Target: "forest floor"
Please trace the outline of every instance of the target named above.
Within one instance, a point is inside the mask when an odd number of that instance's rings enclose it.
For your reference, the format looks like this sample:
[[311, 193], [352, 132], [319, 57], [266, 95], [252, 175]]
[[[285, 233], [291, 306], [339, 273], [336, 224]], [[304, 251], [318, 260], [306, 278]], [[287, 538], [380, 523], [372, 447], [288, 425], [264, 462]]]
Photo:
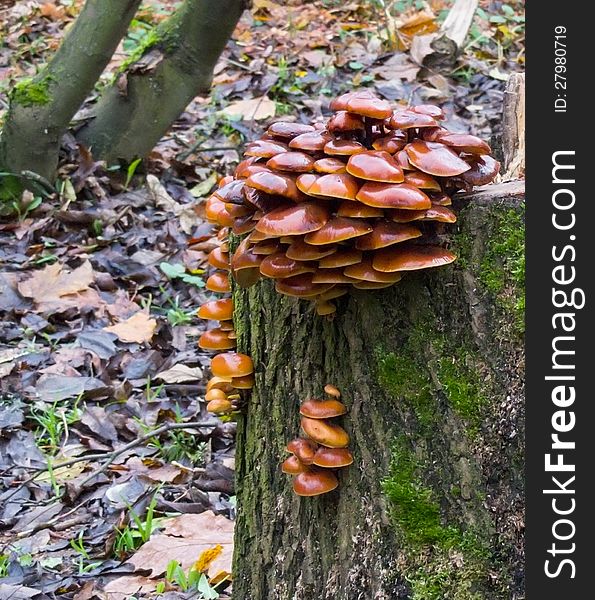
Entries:
[[[197, 97], [145, 161], [127, 168], [99, 163], [66, 136], [57, 191], [28, 195], [16, 208], [17, 218], [0, 218], [0, 598], [128, 599], [133, 598], [226, 598], [229, 591], [234, 513], [234, 422], [207, 414], [203, 397], [210, 356], [195, 343], [206, 325], [195, 316], [197, 307], [211, 297], [203, 288], [207, 253], [212, 247], [210, 225], [203, 220], [203, 202], [221, 177], [234, 171], [246, 142], [260, 135], [273, 119], [308, 120], [326, 115], [331, 97], [355, 87], [369, 87], [392, 102], [441, 104], [447, 114], [447, 126], [454, 131], [472, 131], [497, 145], [504, 85], [509, 73], [524, 70], [524, 23], [522, 2], [481, 1], [456, 68], [445, 74], [420, 68], [416, 37], [436, 32], [448, 12], [450, 1], [392, 1], [353, 1], [278, 2], [254, 0], [252, 11], [247, 11], [217, 66], [211, 96]], [[0, 120], [14, 82], [34, 72], [55, 50], [82, 2], [0, 1]], [[117, 68], [172, 9], [176, 2], [146, 1], [101, 81], [106, 86]], [[97, 94], [89, 98], [77, 118], [83, 121]], [[206, 575], [189, 582], [191, 573]]]

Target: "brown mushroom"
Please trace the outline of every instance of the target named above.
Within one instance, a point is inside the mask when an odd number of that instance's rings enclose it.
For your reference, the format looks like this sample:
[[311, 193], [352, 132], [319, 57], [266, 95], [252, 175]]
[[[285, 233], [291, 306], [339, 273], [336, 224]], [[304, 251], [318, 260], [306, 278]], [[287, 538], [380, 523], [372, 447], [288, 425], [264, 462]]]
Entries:
[[335, 489], [338, 485], [338, 480], [332, 471], [319, 469], [311, 470], [297, 474], [293, 482], [293, 490], [298, 495], [308, 497], [315, 496], [327, 493]]
[[305, 438], [298, 437], [290, 441], [287, 445], [286, 449], [297, 457], [303, 464], [308, 465], [312, 464], [313, 459], [318, 447], [313, 441]]
[[374, 253], [372, 264], [374, 269], [386, 273], [391, 273], [401, 271], [408, 271], [443, 266], [455, 261], [456, 257], [453, 253], [439, 246], [419, 245], [413, 245], [405, 244], [394, 247], [385, 248]]
[[305, 124], [290, 122], [280, 121], [271, 124], [267, 130], [267, 134], [283, 139], [290, 139], [302, 134], [316, 131], [313, 126]]
[[370, 282], [379, 283], [386, 283], [391, 284], [395, 283], [401, 279], [401, 274], [395, 273], [389, 273], [381, 272], [373, 268], [371, 257], [367, 257], [360, 262], [360, 263], [348, 266], [344, 270], [345, 274], [354, 279]]
[[339, 401], [335, 399], [317, 400], [319, 399], [310, 399], [303, 402], [300, 407], [300, 414], [311, 419], [326, 419], [344, 415], [347, 411], [346, 406]]
[[199, 318], [222, 321], [231, 319], [233, 314], [233, 300], [229, 297], [224, 299], [216, 300], [212, 300], [205, 303], [198, 310], [197, 315]]
[[229, 281], [228, 273], [223, 270], [219, 270], [211, 274], [207, 280], [205, 286], [208, 290], [219, 293], [226, 293], [231, 291], [231, 287]]
[[310, 272], [303, 274], [275, 281], [275, 288], [277, 292], [285, 295], [303, 298], [307, 298], [317, 296], [332, 288], [334, 284], [315, 284], [312, 280], [313, 276]]
[[421, 171], [412, 170], [406, 172], [404, 177], [405, 183], [423, 189], [433, 191], [441, 191], [441, 185], [430, 175]]
[[208, 263], [217, 269], [228, 270], [230, 269], [230, 260], [229, 253], [222, 251], [221, 247], [216, 247], [209, 253], [208, 258]]
[[444, 144], [452, 148], [457, 152], [464, 152], [479, 155], [490, 155], [491, 149], [488, 143], [476, 136], [468, 134], [447, 133], [440, 136], [439, 141]]
[[407, 134], [404, 132], [399, 130], [395, 130], [386, 135], [375, 139], [372, 144], [373, 148], [378, 151], [385, 151], [392, 155], [404, 148], [407, 142]]
[[456, 214], [451, 210], [444, 206], [436, 205], [427, 210], [423, 220], [443, 222], [446, 223], [455, 223], [457, 220]]
[[395, 111], [389, 122], [389, 127], [396, 129], [405, 129], [431, 127], [439, 126], [437, 122], [432, 116], [412, 111], [413, 110], [403, 110]]
[[301, 426], [303, 430], [309, 438], [323, 446], [340, 448], [347, 447], [349, 441], [349, 437], [346, 431], [340, 426], [321, 419], [314, 419], [306, 417], [301, 417]]
[[351, 175], [347, 173], [338, 173], [336, 174], [328, 174], [317, 177], [315, 181], [310, 185], [305, 193], [314, 196], [324, 196], [341, 199], [350, 200], [355, 200], [359, 187], [357, 180]]
[[470, 169], [469, 165], [447, 146], [438, 142], [428, 142], [418, 139], [406, 145], [405, 150], [411, 164], [421, 171], [437, 176], [445, 177], [449, 177], [461, 174]]
[[253, 364], [251, 358], [247, 355], [235, 352], [227, 352], [216, 355], [211, 362], [211, 370], [214, 375], [220, 377], [240, 377], [248, 375], [253, 372]]
[[346, 172], [346, 164], [339, 159], [326, 157], [315, 161], [314, 164], [314, 169], [319, 173], [331, 174], [344, 173]]
[[239, 389], [250, 389], [254, 387], [255, 379], [253, 373], [245, 376], [233, 377], [231, 380], [231, 384], [234, 388]]
[[332, 139], [324, 146], [324, 150], [325, 154], [333, 156], [348, 156], [363, 152], [367, 149], [362, 144], [354, 140]]
[[392, 184], [373, 182], [366, 182], [360, 189], [356, 197], [361, 202], [369, 206], [380, 208], [396, 208], [412, 210], [418, 210], [430, 208], [431, 204], [430, 198], [423, 192], [416, 187], [404, 183], [400, 184]]
[[347, 448], [332, 448], [320, 447], [317, 451], [314, 457], [313, 464], [320, 467], [333, 469], [345, 467], [351, 465], [353, 462], [353, 456]]
[[333, 269], [347, 266], [361, 262], [362, 256], [362, 252], [354, 248], [341, 248], [340, 250], [326, 257], [320, 259], [318, 265], [320, 269]]
[[215, 399], [208, 402], [207, 407], [207, 411], [215, 414], [228, 413], [233, 411], [233, 406], [230, 400], [226, 399]]
[[265, 276], [274, 279], [282, 279], [305, 273], [315, 273], [316, 267], [311, 263], [304, 261], [298, 261], [287, 257], [284, 252], [278, 252], [265, 257], [260, 266], [260, 273]]
[[426, 104], [411, 106], [411, 110], [416, 113], [428, 115], [438, 120], [443, 120], [445, 117], [444, 111], [439, 107], [434, 105]]
[[324, 392], [328, 395], [337, 399], [341, 397], [341, 393], [339, 389], [335, 386], [331, 384], [326, 384], [324, 387]]
[[297, 235], [306, 234], [318, 230], [329, 220], [330, 216], [328, 209], [318, 204], [308, 202], [304, 202], [291, 207], [276, 209], [265, 215], [260, 219], [255, 230], [266, 235], [279, 237], [289, 235]]
[[333, 254], [337, 250], [337, 246], [333, 245], [317, 246], [313, 246], [306, 243], [302, 237], [296, 237], [288, 247], [285, 253], [288, 258], [300, 261], [318, 260]]
[[235, 341], [230, 338], [227, 332], [223, 331], [219, 328], [215, 328], [204, 332], [200, 337], [198, 343], [199, 347], [206, 350], [226, 350], [235, 348], [236, 344]]
[[470, 169], [461, 176], [463, 180], [473, 186], [478, 186], [488, 184], [495, 178], [499, 171], [500, 167], [500, 163], [492, 157], [488, 155], [474, 157], [470, 162]]
[[379, 98], [368, 90], [364, 89], [346, 93], [333, 100], [330, 104], [331, 110], [336, 111], [343, 110], [363, 116], [382, 120], [391, 116], [392, 110], [389, 103], [385, 100]]
[[308, 467], [303, 463], [294, 455], [292, 455], [285, 460], [281, 466], [282, 473], [294, 475], [308, 471]]
[[314, 159], [308, 155], [302, 152], [284, 152], [275, 156], [268, 160], [266, 164], [268, 168], [282, 171], [297, 172], [301, 173], [311, 171], [314, 167]]
[[287, 152], [288, 149], [286, 145], [280, 142], [269, 140], [260, 139], [249, 143], [246, 147], [244, 154], [246, 156], [264, 158], [269, 158], [281, 153]]
[[347, 165], [347, 172], [354, 176], [365, 180], [392, 183], [400, 183], [404, 181], [404, 174], [402, 169], [392, 156], [388, 152], [380, 151], [367, 151], [350, 156]]
[[337, 210], [337, 216], [357, 218], [370, 218], [383, 217], [384, 213], [382, 209], [368, 206], [358, 202], [344, 201], [339, 206]]
[[316, 231], [306, 235], [304, 239], [306, 243], [313, 245], [318, 245], [333, 244], [364, 235], [372, 231], [372, 226], [362, 219], [353, 219], [345, 217], [334, 217], [328, 221], [325, 225]]
[[301, 197], [294, 180], [287, 176], [271, 172], [259, 172], [252, 175], [245, 180], [247, 186], [259, 190], [268, 194], [285, 197], [295, 201], [299, 201]]
[[345, 111], [338, 111], [328, 121], [327, 127], [330, 132], [349, 132], [361, 130], [364, 131], [364, 123], [361, 116]]
[[373, 230], [368, 234], [356, 240], [356, 248], [360, 250], [374, 250], [385, 247], [419, 237], [423, 234], [417, 227], [405, 224], [401, 224], [390, 221], [379, 221], [374, 226]]
[[308, 152], [318, 152], [322, 151], [327, 143], [332, 139], [331, 135], [323, 131], [315, 131], [302, 134], [295, 137], [289, 142], [289, 148], [296, 150], [302, 150]]

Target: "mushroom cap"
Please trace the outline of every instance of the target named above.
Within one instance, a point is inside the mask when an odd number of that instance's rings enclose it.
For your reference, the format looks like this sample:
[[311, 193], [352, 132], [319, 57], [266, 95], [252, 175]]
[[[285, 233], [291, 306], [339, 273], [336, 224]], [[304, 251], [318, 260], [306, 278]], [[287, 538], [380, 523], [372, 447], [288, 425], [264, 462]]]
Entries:
[[307, 471], [308, 467], [298, 459], [295, 455], [291, 455], [282, 463], [281, 468], [282, 472], [288, 474], [295, 475]]
[[364, 130], [364, 124], [361, 115], [359, 115], [345, 111], [338, 111], [330, 118], [327, 124], [327, 127], [330, 132], [346, 132]]
[[298, 176], [296, 180], [296, 185], [298, 189], [302, 192], [307, 194], [308, 190], [317, 179], [320, 175], [312, 173], [305, 173]]
[[287, 176], [281, 174], [268, 171], [262, 171], [252, 175], [245, 180], [246, 185], [253, 188], [272, 195], [281, 196], [296, 201], [301, 197], [294, 180]]
[[346, 431], [340, 426], [326, 421], [322, 419], [314, 419], [302, 416], [300, 422], [303, 430], [309, 438], [323, 446], [340, 448], [345, 447], [349, 444], [349, 437]]
[[391, 154], [391, 155], [404, 148], [407, 142], [406, 134], [400, 130], [394, 130], [388, 134], [375, 139], [371, 146], [378, 151], [385, 151]]
[[207, 394], [210, 390], [218, 389], [222, 391], [226, 394], [232, 391], [231, 378], [223, 377], [211, 377], [207, 383], [206, 390]]
[[211, 370], [213, 375], [221, 377], [240, 377], [248, 375], [253, 372], [253, 364], [251, 358], [247, 355], [235, 352], [227, 352], [216, 355], [211, 361]]
[[330, 245], [322, 246], [313, 246], [306, 243], [303, 238], [296, 238], [288, 247], [285, 253], [287, 257], [296, 260], [301, 261], [318, 260], [333, 254], [337, 250], [337, 246]]
[[341, 397], [341, 393], [339, 389], [335, 386], [331, 384], [326, 384], [324, 387], [324, 392], [328, 395], [338, 399], [339, 398]]
[[311, 272], [283, 279], [275, 280], [275, 288], [277, 292], [285, 295], [303, 298], [307, 298], [320, 295], [332, 288], [334, 284], [317, 284], [312, 282], [313, 276]]
[[419, 237], [423, 234], [417, 227], [409, 225], [396, 223], [392, 221], [379, 221], [374, 226], [373, 230], [368, 234], [360, 238], [356, 242], [356, 248], [362, 250], [374, 250], [409, 240], [415, 238]]
[[392, 110], [389, 103], [385, 100], [379, 98], [368, 90], [364, 89], [346, 93], [333, 100], [330, 104], [331, 110], [336, 111], [340, 110], [375, 119], [386, 119], [392, 115]]
[[311, 282], [316, 283], [348, 284], [353, 282], [353, 280], [344, 274], [341, 268], [326, 268], [324, 269], [320, 269], [316, 271]]
[[225, 299], [213, 300], [207, 302], [200, 306], [197, 315], [199, 318], [222, 321], [231, 319], [233, 314], [233, 301], [230, 297]]
[[303, 150], [309, 152], [318, 152], [322, 151], [327, 143], [332, 139], [331, 135], [324, 131], [313, 131], [295, 136], [289, 143], [289, 148], [295, 150]]
[[234, 221], [233, 217], [228, 213], [225, 207], [225, 203], [214, 195], [212, 195], [205, 203], [205, 217], [209, 222], [218, 224], [222, 227], [225, 227], [233, 225]]
[[254, 387], [255, 379], [253, 373], [245, 376], [233, 377], [231, 380], [231, 384], [234, 388], [239, 389], [250, 389]]
[[348, 173], [354, 176], [365, 180], [392, 183], [400, 183], [404, 181], [404, 174], [402, 169], [392, 156], [388, 152], [380, 151], [367, 151], [350, 156], [346, 168]]
[[438, 194], [432, 194], [431, 197], [432, 205], [447, 206], [452, 205], [452, 199], [447, 194], [442, 193]]
[[336, 312], [336, 306], [332, 303], [327, 301], [321, 300], [316, 300], [315, 305], [316, 309], [316, 313], [320, 316], [325, 316], [330, 315]]
[[222, 270], [218, 270], [211, 274], [207, 280], [205, 286], [207, 290], [219, 293], [226, 293], [231, 291], [231, 288], [227, 271]]
[[208, 263], [217, 269], [228, 270], [230, 269], [230, 260], [229, 253], [222, 251], [221, 247], [216, 247], [209, 253], [208, 258]]
[[262, 168], [259, 170], [267, 170], [263, 163], [262, 163], [258, 157], [248, 157], [241, 161], [236, 167], [234, 171], [234, 177], [237, 179], [243, 179], [247, 178], [253, 172], [251, 171], [247, 174], [246, 170], [250, 167], [256, 166]]
[[287, 445], [286, 449], [297, 457], [304, 465], [310, 465], [318, 448], [317, 444], [311, 440], [299, 437], [290, 441]]
[[219, 324], [219, 328], [224, 331], [232, 331], [234, 330], [234, 326], [233, 321], [230, 316], [230, 319], [222, 320], [221, 320]]
[[388, 218], [397, 223], [409, 223], [418, 220], [423, 220], [426, 210], [412, 210], [394, 209], [386, 212]]
[[464, 152], [479, 155], [487, 155], [491, 153], [491, 149], [488, 143], [476, 136], [468, 134], [447, 133], [440, 136], [438, 141], [452, 148], [457, 152]]
[[347, 156], [366, 151], [366, 148], [361, 143], [354, 140], [332, 139], [324, 146], [324, 150], [325, 154], [333, 156]]
[[307, 234], [304, 239], [307, 244], [318, 245], [333, 244], [364, 235], [372, 231], [372, 226], [362, 219], [353, 219], [345, 217], [333, 217], [322, 227], [317, 231]]
[[281, 153], [286, 152], [288, 149], [286, 145], [280, 142], [271, 140], [262, 139], [258, 139], [247, 144], [244, 155], [250, 157], [269, 158]]
[[229, 334], [219, 328], [215, 328], [204, 332], [200, 337], [198, 342], [198, 346], [203, 349], [210, 350], [226, 350], [235, 348], [236, 344], [234, 339], [230, 339]]
[[461, 174], [470, 169], [470, 165], [462, 159], [453, 151], [447, 146], [439, 142], [428, 142], [418, 139], [410, 143], [404, 148], [411, 164], [421, 171], [437, 176], [449, 177]]
[[278, 252], [265, 257], [260, 266], [260, 273], [267, 277], [275, 279], [281, 279], [291, 277], [305, 273], [315, 273], [316, 267], [311, 263], [304, 261], [298, 261], [287, 257], [285, 252]]
[[266, 256], [281, 251], [283, 247], [278, 238], [272, 238], [258, 242], [251, 247], [252, 252], [257, 255], [262, 255]]
[[398, 282], [373, 282], [361, 280], [352, 285], [357, 289], [382, 289], [393, 285]]
[[383, 217], [384, 213], [382, 209], [368, 206], [360, 203], [361, 202], [344, 201], [339, 206], [337, 210], [337, 216], [357, 218], [370, 218]]
[[230, 400], [226, 399], [214, 399], [209, 401], [206, 408], [208, 412], [219, 414], [224, 413], [232, 412], [233, 406]]
[[317, 451], [314, 457], [313, 464], [320, 467], [327, 468], [340, 468], [353, 464], [353, 454], [346, 448], [332, 448], [320, 447]]
[[276, 209], [265, 215], [260, 219], [256, 226], [256, 231], [266, 235], [279, 237], [289, 235], [301, 235], [316, 231], [325, 225], [330, 218], [330, 214], [328, 209], [318, 204], [311, 202], [304, 202], [291, 207]]
[[242, 191], [244, 186], [244, 181], [239, 179], [235, 179], [216, 190], [213, 195], [224, 202], [228, 202], [241, 204], [243, 197]]
[[444, 206], [438, 205], [433, 205], [430, 209], [426, 210], [426, 213], [423, 220], [428, 220], [441, 222], [448, 223], [454, 223], [457, 221], [457, 217], [455, 213], [451, 210]]
[[346, 405], [335, 399], [317, 400], [319, 399], [308, 399], [301, 404], [300, 409], [300, 414], [311, 419], [328, 419], [346, 414], [347, 410]]
[[241, 269], [233, 272], [234, 280], [240, 288], [248, 288], [255, 284], [259, 281], [261, 277], [260, 272], [258, 267], [254, 266], [255, 267]]
[[500, 163], [492, 157], [488, 155], [474, 157], [470, 162], [470, 170], [464, 173], [462, 177], [464, 181], [474, 186], [478, 186], [488, 184], [495, 178], [499, 171], [500, 167]]
[[367, 282], [378, 283], [384, 283], [391, 284], [395, 283], [401, 279], [401, 274], [395, 273], [386, 273], [378, 271], [372, 267], [372, 259], [369, 257], [365, 257], [360, 263], [349, 266], [344, 269], [345, 274], [352, 278]]
[[286, 139], [290, 139], [302, 134], [307, 133], [314, 132], [315, 128], [311, 125], [291, 122], [280, 121], [271, 124], [267, 130], [267, 134], [279, 138]]
[[318, 265], [320, 269], [333, 269], [341, 267], [345, 267], [360, 262], [362, 258], [362, 252], [354, 248], [346, 248], [342, 247], [338, 251], [326, 257], [320, 259]]
[[310, 185], [305, 193], [314, 196], [323, 196], [349, 200], [355, 200], [359, 187], [357, 180], [351, 175], [347, 173], [339, 173], [335, 174], [328, 174], [317, 177], [315, 181]]
[[328, 157], [314, 161], [314, 170], [320, 173], [333, 174], [342, 173], [346, 173], [346, 164], [339, 159]]
[[332, 471], [319, 469], [311, 470], [297, 474], [293, 482], [293, 489], [296, 495], [310, 497], [327, 493], [338, 487], [338, 480]]
[[404, 183], [398, 184], [392, 184], [373, 182], [366, 182], [360, 189], [356, 197], [361, 202], [366, 205], [378, 208], [397, 208], [411, 210], [418, 210], [430, 208], [431, 204], [430, 198], [423, 192], [416, 187]]
[[237, 235], [243, 235], [250, 232], [254, 230], [256, 223], [253, 219], [251, 214], [249, 216], [238, 218], [233, 221], [232, 232]]
[[389, 127], [396, 129], [424, 128], [425, 127], [434, 127], [438, 126], [438, 122], [430, 115], [420, 113], [407, 109], [403, 110], [395, 111], [389, 121]]
[[231, 268], [235, 278], [238, 271], [245, 269], [251, 269], [259, 267], [263, 259], [263, 257], [254, 253], [249, 241], [246, 237], [238, 246], [235, 251], [231, 260]]
[[405, 183], [423, 189], [441, 192], [441, 185], [430, 175], [421, 171], [412, 170], [406, 172], [404, 176]]
[[219, 388], [213, 388], [205, 392], [205, 401], [209, 402], [210, 401], [216, 399], [227, 399], [227, 393]]
[[442, 266], [451, 263], [457, 258], [453, 253], [439, 246], [419, 245], [404, 244], [396, 247], [391, 247], [380, 250], [374, 253], [372, 264], [374, 269], [386, 273], [391, 273], [399, 271], [407, 271], [423, 269]]
[[445, 118], [444, 111], [439, 107], [435, 105], [427, 104], [422, 104], [411, 107], [411, 111], [421, 114], [429, 115], [435, 119], [441, 120]]
[[293, 151], [291, 152], [284, 152], [276, 155], [267, 161], [266, 165], [271, 169], [283, 171], [296, 172], [302, 173], [310, 171], [313, 169], [315, 161], [309, 155], [302, 152]]

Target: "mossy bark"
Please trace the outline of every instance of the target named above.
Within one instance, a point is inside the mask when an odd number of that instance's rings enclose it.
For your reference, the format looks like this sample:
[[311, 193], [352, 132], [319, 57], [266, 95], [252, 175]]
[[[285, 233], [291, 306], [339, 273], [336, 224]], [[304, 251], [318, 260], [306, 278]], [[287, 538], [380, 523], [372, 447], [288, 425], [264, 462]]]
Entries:
[[67, 129], [71, 120], [105, 68], [140, 4], [140, 0], [87, 0], [77, 19], [58, 50], [49, 63], [34, 78], [18, 82], [11, 95], [10, 105], [0, 139], [0, 165], [2, 169], [20, 175], [24, 172], [33, 172], [51, 181], [54, 177], [57, 165], [61, 137]]
[[172, 16], [159, 27], [141, 55], [121, 72], [112, 86], [104, 92], [95, 109], [93, 117], [79, 132], [77, 137], [92, 150], [94, 156], [112, 162], [121, 159], [127, 161], [146, 156], [188, 104], [197, 94], [208, 91], [216, 62], [238, 21], [246, 4], [246, 0], [185, 0]]
[[[340, 300], [334, 320], [317, 317], [307, 302], [276, 295], [270, 282], [234, 292], [239, 348], [253, 356], [257, 381], [237, 433], [237, 514], [233, 596], [239, 600], [365, 600], [396, 599], [433, 600], [505, 600], [522, 598], [523, 462], [523, 370], [522, 321], [514, 311], [522, 305], [522, 281], [499, 248], [522, 243], [523, 200], [518, 188], [501, 185], [496, 195], [458, 200], [459, 224], [449, 238], [460, 259], [449, 267], [405, 277], [399, 285], [380, 291], [360, 291]], [[341, 471], [339, 489], [317, 498], [299, 498], [292, 493], [290, 477], [280, 473], [279, 464], [287, 455], [283, 446], [299, 433], [299, 403], [307, 398], [320, 396], [325, 383], [337, 385], [350, 412], [341, 420], [350, 434], [355, 465]], [[481, 281], [489, 269], [500, 274], [499, 285], [490, 287]]]

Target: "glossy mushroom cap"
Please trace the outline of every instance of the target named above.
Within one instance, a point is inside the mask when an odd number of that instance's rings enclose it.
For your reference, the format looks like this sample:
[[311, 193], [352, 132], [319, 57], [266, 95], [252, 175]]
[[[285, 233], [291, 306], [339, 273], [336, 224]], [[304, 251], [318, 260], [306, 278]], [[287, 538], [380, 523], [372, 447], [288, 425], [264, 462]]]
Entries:
[[304, 261], [318, 260], [333, 254], [337, 250], [337, 246], [333, 245], [315, 246], [306, 243], [303, 238], [297, 238], [287, 247], [285, 254], [287, 257], [295, 260]]
[[233, 312], [233, 300], [229, 297], [224, 299], [208, 301], [199, 308], [197, 315], [200, 318], [214, 320], [228, 320], [232, 318]]
[[253, 371], [253, 364], [251, 358], [244, 354], [233, 352], [220, 353], [211, 360], [211, 370], [214, 376], [223, 377], [240, 377], [250, 375]]
[[336, 399], [317, 400], [313, 398], [308, 400], [304, 401], [300, 407], [300, 414], [311, 419], [325, 419], [340, 416], [347, 412], [346, 406]]
[[246, 185], [254, 189], [259, 190], [267, 194], [284, 197], [297, 202], [300, 198], [300, 194], [293, 179], [287, 176], [269, 171], [263, 171], [251, 175], [246, 181]]
[[282, 279], [305, 273], [313, 273], [317, 270], [312, 264], [306, 261], [298, 261], [287, 257], [285, 252], [279, 252], [265, 257], [260, 266], [260, 273], [267, 277], [275, 279]]
[[253, 373], [248, 375], [237, 377], [232, 377], [231, 382], [232, 386], [237, 389], [253, 389], [255, 381], [254, 375]]
[[448, 177], [462, 174], [471, 168], [469, 164], [462, 159], [452, 150], [447, 146], [438, 142], [428, 142], [418, 139], [406, 145], [405, 150], [411, 164], [422, 171], [435, 176]]
[[380, 151], [369, 151], [352, 155], [347, 162], [347, 172], [354, 176], [365, 180], [392, 183], [400, 183], [404, 181], [404, 175], [403, 170], [395, 160], [388, 152]]
[[349, 437], [346, 431], [338, 425], [319, 419], [314, 419], [307, 417], [301, 417], [301, 427], [308, 437], [319, 444], [328, 447], [332, 447], [341, 448], [346, 447], [349, 443]]
[[397, 223], [390, 221], [379, 221], [374, 226], [373, 230], [368, 234], [360, 238], [356, 242], [356, 248], [360, 250], [374, 250], [409, 240], [415, 238], [419, 237], [423, 234], [417, 227], [410, 225]]
[[308, 155], [302, 152], [284, 152], [273, 157], [266, 163], [267, 167], [271, 169], [276, 170], [301, 173], [310, 171], [313, 169], [315, 161]]
[[314, 457], [313, 464], [320, 467], [333, 469], [340, 468], [353, 464], [353, 456], [349, 450], [345, 448], [332, 448], [320, 447], [317, 451]]
[[307, 189], [306, 194], [313, 196], [322, 196], [350, 200], [354, 200], [360, 186], [355, 178], [347, 173], [337, 173], [335, 174], [328, 174], [317, 177]]
[[299, 135], [306, 133], [314, 132], [315, 128], [313, 126], [305, 124], [280, 121], [270, 125], [266, 133], [272, 136], [283, 139], [291, 139]]
[[288, 443], [287, 450], [296, 456], [303, 464], [308, 465], [312, 464], [313, 459], [318, 447], [313, 441], [305, 438], [295, 438]]
[[446, 265], [454, 261], [456, 257], [453, 253], [439, 246], [415, 245], [404, 244], [403, 246], [392, 246], [378, 251], [374, 254], [372, 264], [374, 269], [378, 271], [390, 273], [400, 271], [409, 271], [437, 267]]
[[219, 293], [226, 293], [231, 291], [231, 287], [228, 276], [228, 272], [220, 270], [222, 271], [217, 271], [210, 275], [206, 282], [205, 286], [208, 290]]
[[217, 388], [213, 388], [205, 392], [205, 401], [209, 402], [216, 399], [227, 399], [227, 393], [222, 390], [223, 389]]
[[226, 399], [215, 399], [208, 402], [207, 407], [207, 411], [217, 414], [232, 412], [233, 406], [230, 400]]
[[297, 474], [293, 482], [293, 490], [297, 495], [306, 497], [315, 496], [327, 493], [335, 489], [338, 485], [338, 480], [332, 471], [319, 469], [311, 470]]
[[353, 219], [345, 217], [334, 217], [318, 230], [314, 232], [307, 234], [304, 239], [306, 243], [313, 245], [320, 245], [333, 244], [364, 235], [372, 231], [372, 226], [361, 219]]
[[392, 112], [390, 104], [386, 101], [379, 98], [368, 90], [359, 90], [346, 93], [333, 100], [330, 104], [331, 111], [345, 111], [366, 117], [383, 120], [391, 116]]
[[297, 235], [306, 234], [320, 229], [330, 218], [330, 213], [327, 208], [311, 202], [304, 202], [291, 207], [276, 209], [265, 215], [260, 220], [256, 227], [257, 231], [269, 236], [278, 237], [289, 235]]
[[206, 331], [199, 338], [198, 344], [200, 348], [208, 350], [226, 350], [235, 348], [236, 344], [235, 340], [231, 339], [228, 332], [223, 331], [219, 328]]
[[404, 183], [400, 184], [392, 184], [372, 182], [366, 182], [360, 189], [357, 195], [357, 199], [366, 205], [378, 208], [395, 208], [411, 210], [417, 210], [426, 209], [431, 207], [431, 200], [426, 194], [416, 187]]
[[281, 465], [281, 469], [283, 473], [294, 475], [308, 471], [308, 466], [303, 463], [294, 455], [292, 455], [285, 460]]

